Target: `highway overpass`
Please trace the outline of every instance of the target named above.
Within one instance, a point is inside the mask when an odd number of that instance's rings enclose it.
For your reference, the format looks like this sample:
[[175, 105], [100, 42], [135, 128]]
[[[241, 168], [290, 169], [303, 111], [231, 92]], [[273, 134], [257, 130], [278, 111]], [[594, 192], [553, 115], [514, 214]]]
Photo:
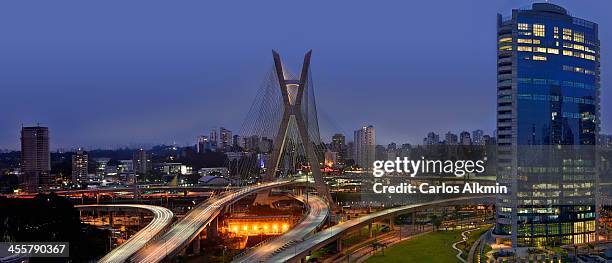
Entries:
[[[257, 262], [261, 261], [272, 255], [273, 252], [281, 249], [288, 244], [302, 241], [306, 237], [314, 233], [317, 229], [323, 225], [330, 213], [329, 205], [325, 201], [324, 199], [316, 195], [311, 195], [308, 196], [307, 204], [309, 208], [307, 215], [296, 225], [289, 231], [277, 237], [271, 239], [246, 251], [246, 252], [233, 260], [232, 262], [242, 263]], [[303, 202], [307, 201], [302, 197], [297, 198]]]
[[338, 224], [315, 234], [301, 242], [296, 243], [290, 246], [286, 246], [282, 251], [273, 252], [275, 253], [262, 262], [299, 262], [313, 252], [327, 245], [340, 239], [345, 235], [361, 228], [374, 222], [394, 217], [400, 215], [413, 212], [425, 208], [443, 205], [454, 205], [452, 204], [463, 205], [472, 203], [475, 204], [489, 204], [495, 201], [495, 195], [480, 196], [462, 197], [434, 201], [408, 205], [387, 209]]
[[141, 249], [167, 227], [172, 223], [173, 214], [169, 209], [162, 207], [149, 205], [127, 204], [118, 204], [114, 205], [79, 205], [74, 207], [80, 210], [89, 210], [122, 211], [128, 209], [135, 209], [146, 210], [154, 214], [153, 220], [147, 225], [126, 241], [111, 251], [98, 261], [103, 263], [124, 262], [137, 251]]
[[[258, 184], [223, 193], [217, 196], [212, 196], [211, 198], [195, 207], [180, 220], [175, 223], [170, 229], [141, 249], [129, 259], [132, 262], [141, 262], [146, 263], [159, 262], [167, 258], [172, 258], [182, 251], [193, 241], [194, 243], [194, 249], [199, 250], [200, 241], [199, 236], [202, 231], [213, 224], [213, 220], [220, 214], [225, 207], [232, 204], [245, 196], [261, 191], [268, 190], [277, 187], [292, 185], [301, 182], [297, 180], [285, 180]], [[217, 228], [216, 223], [212, 228]]]

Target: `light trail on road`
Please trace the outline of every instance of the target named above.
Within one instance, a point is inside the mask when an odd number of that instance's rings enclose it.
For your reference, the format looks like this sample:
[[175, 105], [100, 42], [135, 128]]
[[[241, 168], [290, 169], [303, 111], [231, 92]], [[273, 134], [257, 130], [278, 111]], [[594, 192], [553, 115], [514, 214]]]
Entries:
[[186, 247], [211, 222], [222, 210], [226, 206], [248, 195], [259, 191], [287, 185], [297, 182], [298, 181], [277, 181], [245, 187], [234, 191], [227, 192], [218, 196], [214, 196], [194, 208], [183, 218], [174, 224], [169, 230], [146, 246], [138, 251], [134, 256], [129, 261], [143, 263], [159, 262], [170, 256], [171, 257]]
[[125, 242], [112, 250], [98, 261], [102, 263], [111, 263], [124, 262], [137, 251], [141, 249], [168, 226], [171, 224], [174, 215], [169, 209], [162, 207], [150, 205], [128, 204], [117, 204], [115, 205], [112, 204], [108, 205], [82, 205], [74, 206], [78, 209], [93, 208], [99, 207], [100, 208], [131, 208], [147, 210], [154, 214], [153, 220], [149, 224], [139, 231]]

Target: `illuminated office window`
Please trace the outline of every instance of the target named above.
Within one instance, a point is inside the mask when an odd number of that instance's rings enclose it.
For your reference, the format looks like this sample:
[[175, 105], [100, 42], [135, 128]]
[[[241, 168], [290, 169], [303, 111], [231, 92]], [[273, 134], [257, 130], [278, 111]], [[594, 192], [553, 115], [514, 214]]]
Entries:
[[501, 46], [500, 45], [499, 50], [504, 51], [510, 51], [512, 50], [512, 46], [507, 45], [505, 46]]
[[589, 52], [590, 53], [594, 53], [592, 54], [596, 53], [596, 51], [592, 49], [588, 48], [590, 47], [585, 46], [585, 51]]
[[529, 24], [525, 23], [519, 23], [518, 26], [518, 30], [529, 30]]
[[585, 47], [583, 45], [575, 44], [573, 45], [574, 49], [581, 50], [585, 50]]
[[575, 42], [584, 43], [584, 34], [581, 32], [574, 32], [574, 40]]
[[559, 54], [559, 50], [554, 48], [547, 48], [547, 53], [555, 54]]
[[573, 52], [569, 50], [563, 50], [563, 55], [569, 56], [573, 56]]
[[534, 60], [539, 61], [546, 61], [547, 59], [547, 57], [545, 56], [539, 56], [535, 55], [531, 58]]
[[541, 43], [540, 40], [536, 39], [534, 39], [533, 42], [533, 44], [540, 44]]
[[512, 38], [506, 37], [508, 38], [503, 38], [499, 39], [500, 44], [501, 43], [512, 42]]
[[570, 29], [564, 28], [563, 31], [563, 40], [572, 40], [572, 30]]
[[525, 39], [519, 38], [518, 40], [517, 38], [517, 43], [519, 43], [532, 44], [532, 39]]
[[539, 37], [544, 37], [545, 35], [545, 26], [542, 24], [534, 24], [533, 27], [533, 35]]
[[533, 51], [536, 52], [546, 53], [547, 51], [547, 49], [543, 47], [533, 47]]
[[532, 47], [526, 46], [518, 46], [517, 49], [519, 51], [530, 52], [532, 51]]

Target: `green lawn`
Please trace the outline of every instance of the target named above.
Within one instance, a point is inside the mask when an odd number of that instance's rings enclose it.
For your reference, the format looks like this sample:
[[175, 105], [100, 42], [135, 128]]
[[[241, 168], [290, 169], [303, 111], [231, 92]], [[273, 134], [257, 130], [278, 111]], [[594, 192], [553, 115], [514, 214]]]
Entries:
[[385, 248], [384, 257], [380, 251], [375, 255], [369, 258], [366, 262], [370, 263], [385, 262], [383, 263], [394, 262], [438, 262], [442, 263], [455, 262], [459, 262], [455, 256], [457, 252], [450, 246], [455, 242], [461, 239], [461, 234], [462, 230], [451, 230], [449, 231], [440, 231], [424, 235], [413, 239], [407, 240], [386, 249]]

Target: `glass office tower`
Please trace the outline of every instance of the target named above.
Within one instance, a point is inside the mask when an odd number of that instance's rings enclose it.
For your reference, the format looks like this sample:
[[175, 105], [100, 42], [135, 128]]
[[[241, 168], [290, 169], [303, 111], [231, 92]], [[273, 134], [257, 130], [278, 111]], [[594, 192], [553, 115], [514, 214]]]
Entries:
[[497, 196], [497, 223], [494, 233], [500, 242], [512, 242], [513, 247], [532, 247], [584, 243], [596, 240], [596, 215], [597, 177], [595, 151], [596, 138], [599, 131], [599, 93], [600, 85], [598, 24], [571, 16], [563, 7], [547, 3], [536, 3], [529, 9], [513, 9], [510, 18], [498, 14], [497, 23], [497, 96], [498, 183], [509, 186], [510, 194]]

